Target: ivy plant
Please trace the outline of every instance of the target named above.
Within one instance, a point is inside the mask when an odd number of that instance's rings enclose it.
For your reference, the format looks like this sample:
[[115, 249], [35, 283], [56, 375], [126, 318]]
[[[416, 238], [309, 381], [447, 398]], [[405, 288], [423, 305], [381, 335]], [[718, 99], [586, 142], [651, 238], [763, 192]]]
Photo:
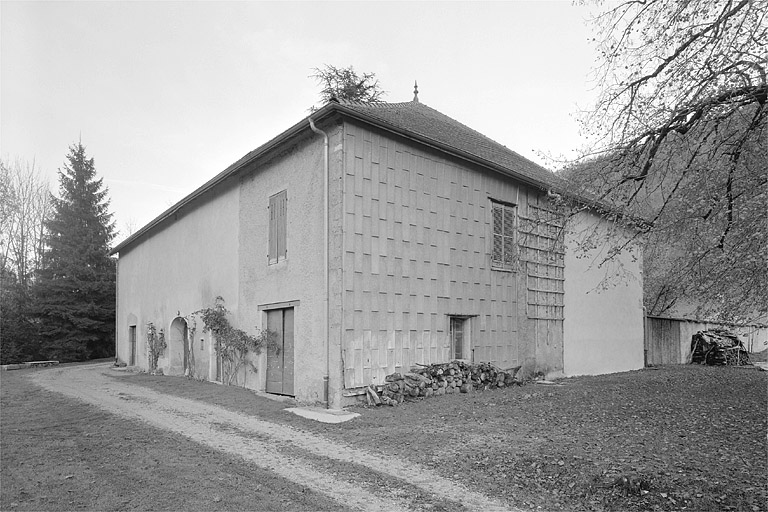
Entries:
[[[277, 337], [275, 333], [268, 330], [259, 330], [255, 336], [231, 325], [228, 318], [229, 312], [225, 306], [223, 297], [219, 296], [215, 300], [213, 306], [196, 311], [192, 315], [199, 316], [204, 325], [203, 332], [211, 332], [215, 341], [215, 349], [222, 362], [222, 381], [230, 385], [236, 382], [238, 372], [247, 362], [248, 353], [260, 354], [264, 349], [277, 348]], [[251, 362], [251, 368], [255, 371], [256, 369]]]
[[167, 345], [163, 329], [157, 330], [153, 323], [149, 322], [147, 325], [147, 339], [149, 370], [153, 373], [157, 371], [158, 360], [167, 347]]

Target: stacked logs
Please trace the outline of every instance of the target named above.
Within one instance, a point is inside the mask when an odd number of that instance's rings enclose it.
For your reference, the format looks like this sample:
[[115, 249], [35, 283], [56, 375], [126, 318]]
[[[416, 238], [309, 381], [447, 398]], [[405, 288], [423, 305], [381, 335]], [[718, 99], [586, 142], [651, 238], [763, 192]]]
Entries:
[[743, 344], [737, 334], [725, 329], [714, 329], [706, 331], [700, 331], [693, 335], [691, 344], [692, 346], [692, 363], [712, 365], [746, 365], [750, 364], [749, 355]]
[[384, 384], [376, 387], [368, 386], [366, 393], [369, 405], [396, 405], [403, 402], [407, 399], [426, 398], [454, 393], [469, 393], [475, 390], [500, 388], [509, 386], [519, 382], [514, 378], [520, 366], [506, 370], [501, 370], [489, 363], [471, 364], [459, 360], [454, 362], [414, 367], [410, 372], [402, 374], [398, 372], [386, 376]]

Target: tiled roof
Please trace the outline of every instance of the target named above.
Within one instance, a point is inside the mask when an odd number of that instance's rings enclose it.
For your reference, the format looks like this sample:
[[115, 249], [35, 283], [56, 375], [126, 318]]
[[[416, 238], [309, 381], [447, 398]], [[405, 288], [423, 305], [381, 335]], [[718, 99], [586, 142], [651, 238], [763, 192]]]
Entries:
[[[558, 189], [562, 182], [556, 175], [500, 144], [434, 109], [417, 101], [400, 103], [385, 103], [381, 102], [366, 104], [347, 101], [331, 101], [309, 116], [316, 121], [324, 116], [339, 112], [420, 141], [461, 157], [504, 173], [539, 187]], [[307, 117], [271, 140], [244, 156], [116, 246], [109, 254], [114, 254], [129, 246], [186, 206], [247, 167], [251, 163], [279, 147], [288, 140], [310, 129]]]
[[454, 149], [458, 152], [483, 163], [488, 163], [501, 168], [527, 181], [547, 187], [557, 187], [562, 181], [553, 173], [482, 134], [430, 107], [420, 102], [386, 103], [380, 102], [366, 104], [341, 100], [339, 104], [345, 109], [358, 113], [372, 122], [409, 135], [435, 142], [440, 146]]

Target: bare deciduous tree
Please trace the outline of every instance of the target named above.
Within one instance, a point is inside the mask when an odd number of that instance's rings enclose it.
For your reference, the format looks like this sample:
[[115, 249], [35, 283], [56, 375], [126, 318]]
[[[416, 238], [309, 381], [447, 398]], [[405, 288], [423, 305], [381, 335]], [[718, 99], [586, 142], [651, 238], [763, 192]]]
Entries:
[[0, 245], [2, 252], [0, 256], [2, 268], [8, 268], [14, 272], [21, 287], [27, 288], [34, 271], [39, 268], [44, 247], [43, 226], [50, 213], [50, 191], [48, 183], [44, 180], [34, 162], [28, 163], [17, 159], [11, 164], [4, 160], [0, 161]]
[[0, 159], [0, 362], [5, 364], [38, 358], [37, 325], [30, 318], [30, 288], [35, 271], [40, 267], [44, 246], [43, 227], [50, 210], [50, 194], [48, 185], [36, 168], [33, 160], [31, 164], [18, 159], [11, 163]]
[[652, 312], [661, 313], [685, 302], [698, 306], [697, 314], [728, 319], [752, 318], [766, 314], [768, 273], [765, 257], [768, 172], [766, 165], [766, 124], [768, 120], [766, 74], [766, 49], [768, 45], [767, 0], [648, 0], [623, 2], [594, 18], [601, 63], [595, 74], [601, 92], [594, 108], [582, 115], [582, 125], [591, 142], [581, 162], [568, 173], [580, 188], [577, 192], [612, 202], [625, 219], [646, 218], [637, 232], [646, 242], [646, 304]]

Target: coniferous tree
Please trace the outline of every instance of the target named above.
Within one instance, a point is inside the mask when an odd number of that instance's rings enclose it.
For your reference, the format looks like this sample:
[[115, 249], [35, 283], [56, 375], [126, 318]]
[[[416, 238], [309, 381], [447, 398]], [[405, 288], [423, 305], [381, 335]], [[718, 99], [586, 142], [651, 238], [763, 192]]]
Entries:
[[327, 64], [322, 68], [314, 68], [314, 74], [309, 76], [315, 79], [322, 88], [320, 94], [322, 103], [326, 103], [335, 99], [341, 99], [366, 103], [373, 103], [379, 101], [387, 93], [382, 90], [374, 73], [366, 73], [358, 74], [352, 66], [341, 68]]
[[20, 284], [14, 271], [7, 268], [0, 268], [0, 364], [7, 364], [18, 363], [38, 359], [37, 330], [34, 322], [30, 320], [30, 295], [29, 290]]
[[53, 214], [46, 224], [46, 249], [35, 287], [36, 310], [38, 314], [42, 353], [48, 358], [63, 361], [73, 361], [114, 356], [115, 304], [115, 262], [108, 254], [114, 234], [114, 223], [108, 209], [109, 203], [102, 179], [97, 179], [93, 158], [88, 158], [82, 142], [71, 146], [64, 168], [59, 170], [59, 198], [52, 197]]

